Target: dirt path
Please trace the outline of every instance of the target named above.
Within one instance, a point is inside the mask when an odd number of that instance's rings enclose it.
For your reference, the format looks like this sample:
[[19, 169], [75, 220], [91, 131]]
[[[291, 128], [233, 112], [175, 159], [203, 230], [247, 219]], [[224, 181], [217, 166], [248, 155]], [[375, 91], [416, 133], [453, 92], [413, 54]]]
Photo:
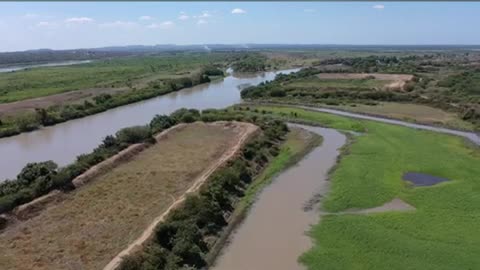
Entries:
[[415, 207], [409, 204], [398, 198], [394, 198], [394, 199], [390, 201], [383, 204], [383, 205], [371, 208], [363, 209], [349, 209], [335, 214], [361, 214], [380, 213], [392, 211], [411, 211], [416, 209]]
[[[157, 225], [164, 220], [170, 213], [173, 210], [181, 204], [186, 198], [188, 194], [198, 191], [199, 189], [214, 172], [237, 154], [248, 138], [258, 130], [258, 127], [252, 124], [233, 122], [233, 125], [239, 126], [243, 126], [243, 129], [239, 135], [237, 143], [220, 157], [218, 160], [209, 167], [197, 178], [189, 189], [181, 196], [172, 202], [172, 203], [163, 214], [154, 219], [152, 223], [145, 229], [141, 236], [132, 243], [125, 249], [115, 256], [102, 270], [115, 270], [120, 264], [123, 257], [131, 254], [136, 251], [136, 249], [142, 246], [153, 234]], [[226, 123], [218, 122], [214, 124], [224, 124]]]

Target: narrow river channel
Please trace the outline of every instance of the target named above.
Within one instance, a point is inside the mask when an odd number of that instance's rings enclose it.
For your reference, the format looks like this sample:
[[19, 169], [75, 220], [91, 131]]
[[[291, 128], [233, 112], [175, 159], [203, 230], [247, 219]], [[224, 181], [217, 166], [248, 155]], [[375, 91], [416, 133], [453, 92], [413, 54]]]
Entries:
[[319, 108], [304, 106], [293, 106], [296, 107], [321, 112], [358, 119], [368, 120], [390, 124], [403, 126], [418, 129], [425, 130], [453, 135], [463, 137], [480, 146], [480, 136], [473, 132], [462, 131], [445, 128], [419, 124], [412, 123], [399, 120], [385, 118], [366, 115], [337, 110], [333, 109]]
[[14, 178], [28, 162], [34, 162], [52, 160], [61, 166], [71, 163], [80, 154], [89, 152], [99, 145], [104, 137], [114, 133], [120, 129], [129, 126], [146, 124], [157, 114], [168, 114], [182, 107], [199, 109], [214, 108], [223, 108], [241, 102], [239, 87], [246, 85], [256, 85], [267, 80], [271, 80], [279, 73], [291, 73], [300, 69], [290, 69], [282, 71], [248, 75], [229, 75], [223, 80], [197, 86], [147, 100], [123, 106], [94, 115], [74, 120], [20, 135], [0, 139], [0, 182], [7, 178]]
[[231, 236], [228, 246], [226, 246], [212, 269], [217, 270], [264, 270], [268, 269], [283, 270], [296, 270], [304, 268], [297, 262], [298, 257], [311, 246], [311, 239], [305, 234], [313, 224], [319, 221], [320, 215], [314, 210], [304, 210], [305, 204], [317, 194], [324, 195], [328, 189], [328, 171], [334, 165], [339, 154], [339, 148], [345, 144], [346, 136], [338, 131], [331, 129], [299, 125], [291, 125], [303, 128], [323, 136], [323, 144], [316, 148], [296, 165], [282, 173], [267, 187], [261, 192], [245, 220]]
[[31, 65], [19, 66], [12, 66], [0, 68], [0, 73], [2, 73], [18, 71], [35, 68], [44, 67], [68, 66], [72, 65], [83, 64], [93, 62], [90, 60], [83, 60], [79, 61], [70, 61], [56, 62], [40, 64]]

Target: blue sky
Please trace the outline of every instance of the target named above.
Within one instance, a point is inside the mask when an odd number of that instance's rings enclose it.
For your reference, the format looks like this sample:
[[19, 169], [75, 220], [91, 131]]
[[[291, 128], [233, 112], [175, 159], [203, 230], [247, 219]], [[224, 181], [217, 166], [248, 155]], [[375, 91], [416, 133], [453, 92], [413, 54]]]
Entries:
[[169, 2], [165, 3], [157, 2], [98, 2], [76, 2], [72, 3], [52, 2], [7, 2], [0, 4], [0, 51], [12, 51], [43, 48], [64, 49], [124, 45], [230, 43], [372, 44], [480, 44], [480, 2], [314, 2]]

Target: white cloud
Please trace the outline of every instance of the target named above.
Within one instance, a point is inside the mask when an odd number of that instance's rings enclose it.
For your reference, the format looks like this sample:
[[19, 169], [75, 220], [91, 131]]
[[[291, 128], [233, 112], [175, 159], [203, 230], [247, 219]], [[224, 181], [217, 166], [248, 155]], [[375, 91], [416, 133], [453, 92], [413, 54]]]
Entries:
[[146, 21], [155, 19], [153, 17], [146, 15], [139, 17], [139, 20]]
[[65, 20], [65, 22], [70, 23], [81, 23], [79, 24], [86, 23], [90, 23], [94, 21], [94, 19], [87, 17], [71, 17], [73, 18], [69, 18]]
[[39, 16], [38, 14], [32, 13], [26, 13], [28, 14], [24, 14], [22, 17], [22, 18], [27, 19], [31, 19], [38, 18]]
[[42, 21], [40, 22], [39, 22], [35, 25], [38, 27], [50, 27], [55, 26], [58, 24], [51, 22], [46, 21]]
[[181, 14], [178, 18], [180, 20], [188, 20], [190, 17], [189, 16], [185, 14]]
[[385, 6], [381, 4], [378, 4], [371, 7], [375, 9], [380, 9], [380, 10], [385, 8]]
[[304, 9], [304, 12], [309, 13], [313, 13], [317, 11], [314, 9]]
[[137, 26], [138, 24], [134, 22], [128, 21], [116, 21], [112, 22], [109, 22], [100, 24], [99, 26], [103, 28], [132, 28]]
[[211, 15], [208, 11], [204, 11], [201, 15], [197, 16], [199, 18], [206, 18], [211, 17]]
[[234, 14], [245, 14], [246, 12], [245, 10], [238, 8], [236, 8], [232, 10], [231, 13]]
[[147, 28], [154, 29], [170, 29], [174, 27], [175, 26], [174, 22], [170, 21], [165, 21], [161, 23], [153, 23], [147, 26]]
[[207, 24], [207, 21], [203, 19], [199, 19], [197, 22], [198, 26], [199, 25]]

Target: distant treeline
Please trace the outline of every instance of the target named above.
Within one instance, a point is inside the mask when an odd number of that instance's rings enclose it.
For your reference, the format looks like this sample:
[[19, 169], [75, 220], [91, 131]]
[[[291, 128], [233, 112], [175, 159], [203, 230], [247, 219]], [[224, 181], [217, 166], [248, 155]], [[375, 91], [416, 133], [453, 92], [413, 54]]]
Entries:
[[132, 52], [114, 51], [105, 51], [83, 50], [63, 50], [59, 51], [53, 50], [31, 50], [33, 51], [10, 52], [0, 53], [0, 66], [19, 65], [26, 65], [42, 63], [55, 62], [69, 61], [78, 60], [88, 60], [99, 59], [132, 55]]
[[0, 137], [12, 136], [24, 132], [35, 130], [43, 126], [49, 126], [70, 120], [83, 117], [105, 111], [109, 109], [162, 95], [196, 85], [210, 82], [209, 76], [223, 76], [223, 71], [213, 67], [206, 67], [203, 71], [190, 77], [186, 77], [164, 80], [160, 82], [153, 82], [146, 88], [121, 93], [113, 95], [107, 94], [102, 94], [94, 97], [92, 101], [87, 100], [80, 104], [55, 105], [50, 107], [37, 109], [34, 113], [27, 113], [17, 116], [3, 119], [0, 119]]
[[[202, 269], [207, 266], [207, 257], [227, 225], [236, 205], [243, 196], [249, 185], [268, 163], [270, 159], [279, 153], [279, 146], [288, 130], [287, 126], [283, 122], [276, 120], [267, 120], [263, 118], [256, 118], [237, 112], [236, 120], [252, 121], [261, 128], [263, 132], [243, 148], [242, 154], [223, 168], [216, 171], [198, 193], [189, 196], [183, 204], [172, 212], [164, 222], [157, 226], [153, 239], [147, 244], [143, 250], [124, 258], [120, 267], [121, 270], [174, 269]], [[200, 117], [209, 120], [211, 116], [218, 115], [207, 110]], [[219, 114], [229, 118], [233, 117], [233, 112], [226, 114]]]

